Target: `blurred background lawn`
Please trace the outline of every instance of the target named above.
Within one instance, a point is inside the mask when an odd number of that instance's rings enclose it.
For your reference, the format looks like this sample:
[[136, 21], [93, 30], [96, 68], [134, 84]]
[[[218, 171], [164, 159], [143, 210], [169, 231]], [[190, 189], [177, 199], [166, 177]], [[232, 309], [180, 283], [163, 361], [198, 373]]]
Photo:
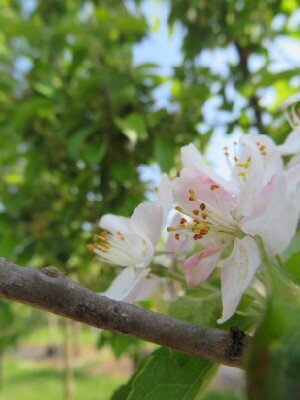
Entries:
[[[0, 255], [22, 265], [39, 266], [54, 265], [79, 282], [98, 292], [106, 289], [118, 270], [94, 261], [86, 247], [96, 231], [100, 216], [108, 212], [129, 216], [138, 202], [149, 198], [162, 172], [175, 176], [179, 165], [178, 152], [181, 146], [192, 141], [205, 152], [209, 161], [227, 143], [245, 132], [268, 133], [280, 144], [290, 130], [279, 108], [283, 101], [300, 92], [300, 12], [297, 0], [186, 0], [135, 0], [0, 0]], [[139, 362], [153, 348], [138, 341], [106, 333], [102, 337], [86, 328], [80, 330], [61, 320], [53, 322], [53, 318], [23, 306], [0, 300], [0, 398], [8, 400], [31, 399], [109, 399], [114, 389], [127, 380]], [[159, 294], [155, 301], [149, 301], [143, 305], [162, 312], [168, 307]], [[237, 399], [241, 397], [224, 392], [208, 394], [207, 399]], [[214, 158], [213, 163], [223, 173], [226, 160]]]
[[[45, 328], [41, 328], [28, 335], [20, 344], [14, 352], [7, 355], [4, 363], [3, 392], [4, 398], [15, 400], [22, 399], [38, 400], [42, 398], [46, 400], [63, 398], [64, 390], [63, 382], [64, 358], [61, 350], [50, 358], [45, 352], [45, 347], [50, 340], [49, 331]], [[74, 399], [105, 400], [109, 398], [113, 391], [129, 377], [132, 366], [130, 358], [126, 357], [120, 361], [116, 361], [111, 351], [107, 348], [100, 352], [95, 350], [97, 335], [87, 328], [81, 332], [79, 339], [80, 348], [73, 360], [74, 382]], [[60, 329], [55, 339], [59, 344], [63, 338], [63, 333]]]

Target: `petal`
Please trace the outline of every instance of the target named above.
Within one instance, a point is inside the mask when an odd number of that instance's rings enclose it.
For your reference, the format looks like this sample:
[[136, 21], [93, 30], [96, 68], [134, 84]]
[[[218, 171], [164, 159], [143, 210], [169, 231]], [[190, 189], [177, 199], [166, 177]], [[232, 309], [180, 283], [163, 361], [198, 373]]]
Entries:
[[223, 312], [222, 316], [218, 321], [218, 323], [222, 323], [228, 320], [234, 313], [243, 294], [251, 282], [255, 274], [255, 273], [261, 262], [260, 252], [257, 244], [254, 239], [246, 235], [244, 238], [240, 239], [236, 238], [235, 240], [233, 252], [228, 258], [222, 261], [221, 277]]
[[164, 221], [164, 225], [165, 223], [168, 215], [172, 207], [173, 203], [172, 190], [171, 183], [167, 175], [163, 173], [160, 184], [158, 188], [157, 199], [156, 204], [163, 208]]
[[253, 207], [253, 212], [240, 222], [240, 227], [244, 232], [253, 236], [257, 235], [261, 237], [270, 255], [275, 255], [281, 253], [286, 249], [295, 233], [297, 224], [298, 210], [294, 202], [290, 196], [286, 176], [282, 173], [277, 173], [263, 189], [255, 199], [252, 195]]
[[[263, 134], [258, 136], [250, 134], [246, 134], [241, 137], [241, 148], [246, 149], [248, 148], [250, 153], [247, 157], [253, 155], [254, 151], [256, 153], [255, 160], [255, 164], [259, 163], [263, 169], [263, 179], [265, 184], [270, 180], [272, 176], [282, 170], [283, 164], [282, 158], [274, 141], [267, 135]], [[264, 147], [264, 151], [262, 151], [262, 147]]]
[[143, 242], [143, 239], [130, 228], [130, 220], [131, 219], [111, 214], [105, 214], [101, 219], [99, 224], [101, 228], [106, 230], [113, 234], [109, 250], [104, 252], [98, 249], [94, 252], [99, 256], [101, 260], [108, 263], [125, 267], [146, 267], [152, 261], [154, 250], [148, 243]]
[[99, 224], [100, 228], [101, 228], [114, 234], [118, 233], [116, 232], [120, 232], [123, 234], [132, 234], [132, 230], [130, 228], [130, 219], [128, 218], [112, 214], [106, 214], [101, 217]]
[[142, 301], [150, 297], [152, 294], [156, 289], [160, 282], [159, 278], [153, 277], [155, 278], [140, 279], [138, 283], [139, 284], [136, 284], [134, 289], [134, 293], [132, 292], [133, 293], [135, 297], [135, 301]]
[[181, 156], [182, 164], [186, 167], [194, 168], [208, 178], [212, 179], [217, 184], [222, 186], [228, 190], [228, 191], [232, 191], [232, 185], [227, 181], [217, 174], [205, 163], [201, 154], [197, 149], [194, 144], [190, 143], [189, 145], [182, 147], [181, 152]]
[[215, 248], [209, 248], [193, 255], [184, 262], [184, 269], [186, 280], [189, 286], [196, 286], [207, 279], [216, 267], [223, 249], [219, 247]]
[[162, 207], [154, 203], [142, 203], [138, 205], [135, 209], [133, 214], [130, 220], [130, 226], [133, 231], [134, 232], [141, 237], [154, 249], [157, 243], [160, 234], [164, 226], [164, 213]]
[[108, 289], [103, 293], [101, 293], [105, 296], [118, 301], [122, 301], [126, 296], [128, 291], [131, 287], [134, 281], [135, 276], [135, 272], [134, 268], [133, 268], [127, 267], [129, 268], [124, 268], [120, 274], [115, 278]]
[[118, 301], [128, 301], [126, 302], [140, 301], [150, 296], [150, 294], [154, 291], [158, 284], [159, 280], [155, 278], [148, 279], [147, 276], [151, 270], [148, 268], [146, 268], [136, 271], [132, 268], [125, 268], [115, 279], [107, 291], [102, 294], [108, 297]]
[[[288, 187], [289, 193], [295, 204], [299, 212], [300, 210], [300, 163], [295, 163], [292, 167], [288, 169], [287, 173]], [[300, 162], [300, 157], [299, 160]]]
[[294, 154], [300, 153], [300, 126], [298, 126], [288, 135], [285, 141], [282, 145], [277, 146], [277, 147], [281, 154], [285, 155]]
[[190, 190], [192, 189], [195, 193], [198, 200], [203, 202], [218, 210], [224, 214], [229, 218], [232, 219], [231, 214], [231, 210], [235, 205], [235, 201], [232, 195], [225, 189], [214, 181], [202, 175], [198, 175], [197, 177], [180, 177], [173, 180], [173, 194], [175, 202], [176, 202], [187, 211], [192, 213], [194, 209], [199, 207], [198, 203], [190, 200]]
[[237, 218], [251, 214], [254, 208], [253, 203], [253, 195], [260, 192], [264, 186], [268, 183], [273, 176], [282, 170], [283, 166], [282, 159], [275, 143], [266, 135], [259, 135], [259, 136], [247, 134], [241, 137], [239, 144], [240, 144], [240, 153], [238, 159], [243, 162], [250, 160], [249, 167], [245, 170], [247, 179], [242, 181], [239, 177], [239, 173], [243, 172], [243, 168], [236, 165], [233, 171], [234, 178], [241, 181], [240, 186], [240, 190], [238, 194], [237, 205]]

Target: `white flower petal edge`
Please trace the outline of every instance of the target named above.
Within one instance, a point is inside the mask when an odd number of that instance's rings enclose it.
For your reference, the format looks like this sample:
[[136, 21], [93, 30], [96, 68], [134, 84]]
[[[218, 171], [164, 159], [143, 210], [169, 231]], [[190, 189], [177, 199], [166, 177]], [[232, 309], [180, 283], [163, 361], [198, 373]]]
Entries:
[[100, 243], [94, 245], [93, 251], [101, 260], [110, 264], [123, 266], [124, 267], [144, 267], [148, 265], [153, 255], [152, 247], [144, 246], [142, 238], [132, 231], [130, 227], [130, 219], [111, 214], [105, 214], [100, 220], [99, 227], [105, 230], [100, 236]]
[[165, 226], [167, 217], [172, 206], [172, 194], [170, 182], [166, 174], [164, 174], [158, 189], [157, 200], [156, 202], [146, 202], [142, 203], [136, 207], [130, 221], [130, 226], [133, 232], [134, 232], [145, 240], [153, 249], [153, 253], [160, 234]]
[[277, 146], [277, 148], [281, 154], [286, 155], [292, 154], [296, 154], [300, 153], [300, 126], [298, 126], [288, 135], [285, 141], [282, 145]]
[[252, 214], [242, 220], [240, 224], [241, 229], [246, 233], [253, 236], [257, 235], [261, 237], [267, 250], [270, 255], [276, 255], [281, 253], [286, 249], [295, 233], [297, 225], [298, 211], [294, 201], [289, 197], [288, 184], [286, 177], [283, 173], [279, 173], [274, 176], [258, 195], [256, 199], [253, 198], [254, 204], [254, 209]]
[[254, 277], [255, 273], [261, 262], [260, 253], [259, 248], [255, 240], [248, 236], [241, 239], [235, 238], [233, 253], [226, 259], [221, 262], [221, 277], [222, 293], [223, 313], [221, 318], [217, 322], [220, 324], [228, 320], [234, 313], [242, 296]]
[[159, 278], [146, 278], [150, 271], [151, 270], [147, 268], [136, 270], [130, 267], [122, 270], [122, 271], [114, 280], [110, 286], [102, 295], [118, 301], [123, 301], [130, 302], [141, 301], [145, 299], [151, 295], [156, 288], [159, 283]]
[[195, 146], [195, 145], [191, 143], [188, 145], [182, 147], [181, 152], [181, 157], [182, 163], [184, 167], [193, 168], [204, 174], [223, 187], [228, 190], [234, 190], [230, 182], [224, 179], [214, 172], [204, 160], [201, 154]]

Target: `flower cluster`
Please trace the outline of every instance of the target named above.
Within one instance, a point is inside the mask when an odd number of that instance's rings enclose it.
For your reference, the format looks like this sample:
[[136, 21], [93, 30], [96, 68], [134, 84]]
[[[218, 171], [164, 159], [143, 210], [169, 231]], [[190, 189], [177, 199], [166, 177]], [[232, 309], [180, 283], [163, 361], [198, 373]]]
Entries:
[[[208, 165], [193, 144], [183, 147], [181, 153], [183, 167], [178, 177], [170, 181], [166, 175], [162, 177], [155, 202], [140, 203], [130, 219], [110, 214], [104, 215], [99, 222], [103, 231], [90, 247], [102, 262], [120, 266], [124, 269], [104, 294], [117, 300], [138, 301], [150, 295], [160, 281], [153, 274], [152, 265], [158, 250], [163, 250], [170, 261], [180, 258], [187, 285], [198, 286], [209, 277], [216, 268], [220, 268], [223, 312], [218, 322], [225, 322], [233, 315], [243, 294], [252, 281], [262, 261], [261, 245], [270, 256], [281, 254], [288, 246], [295, 233], [300, 213], [300, 123], [293, 130], [283, 145], [278, 146], [266, 135], [244, 135], [229, 148], [224, 148], [224, 152], [231, 174], [230, 180], [225, 180]], [[282, 158], [287, 154], [294, 154], [292, 161], [285, 165]], [[171, 272], [173, 263], [169, 262], [168, 268]]]

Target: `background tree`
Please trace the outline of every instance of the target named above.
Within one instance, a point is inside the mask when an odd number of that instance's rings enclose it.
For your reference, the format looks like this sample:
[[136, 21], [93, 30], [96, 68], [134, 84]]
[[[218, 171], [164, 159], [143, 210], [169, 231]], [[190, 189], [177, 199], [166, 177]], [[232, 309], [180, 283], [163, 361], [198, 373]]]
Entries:
[[[170, 103], [174, 107], [156, 107], [153, 92], [165, 81], [154, 64], [133, 65], [133, 49], [151, 30], [138, 5], [132, 12], [125, 1], [38, 0], [34, 2], [0, 0], [0, 135], [1, 140], [0, 153], [0, 254], [22, 264], [41, 266], [53, 264], [99, 292], [107, 287], [115, 273], [114, 269], [104, 267], [100, 270], [98, 263], [93, 262], [85, 246], [91, 240], [98, 218], [107, 211], [129, 216], [137, 203], [145, 198], [146, 185], [139, 179], [137, 168], [140, 164], [158, 163], [162, 171], [169, 171], [180, 146], [191, 141], [196, 142], [203, 150], [220, 124], [223, 132], [255, 130], [259, 133], [269, 132], [277, 141], [282, 141], [289, 130], [281, 115], [279, 105], [290, 95], [299, 91], [299, 66], [291, 54], [284, 56], [286, 63], [281, 70], [271, 69], [272, 62], [271, 51], [278, 49], [278, 38], [299, 39], [299, 19], [296, 14], [297, 0], [236, 1], [208, 0], [170, 1], [169, 25], [179, 23], [184, 27], [183, 58], [182, 64], [174, 68], [170, 81], [172, 88]], [[190, 308], [190, 320], [200, 323], [193, 301], [173, 306], [170, 314], [185, 319], [180, 307]], [[205, 324], [210, 325], [215, 318], [215, 313], [203, 316]], [[179, 357], [178, 364], [194, 362]]]

